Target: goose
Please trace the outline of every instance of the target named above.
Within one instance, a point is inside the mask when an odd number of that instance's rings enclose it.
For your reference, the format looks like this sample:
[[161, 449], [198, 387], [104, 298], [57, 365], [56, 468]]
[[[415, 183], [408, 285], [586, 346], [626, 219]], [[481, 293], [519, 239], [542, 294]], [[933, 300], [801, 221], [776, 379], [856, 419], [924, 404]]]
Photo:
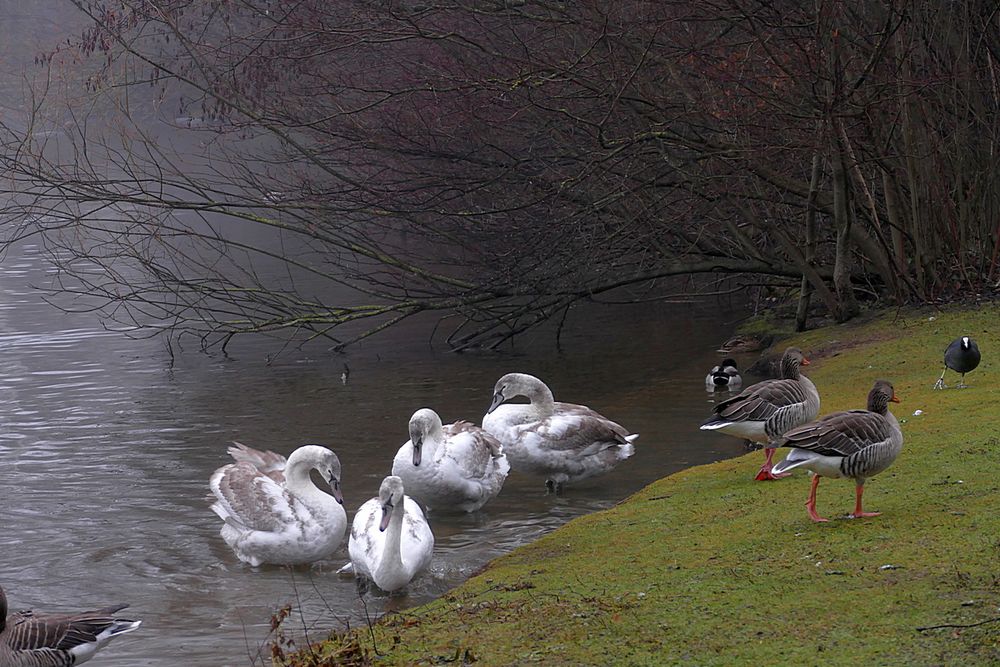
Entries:
[[788, 431], [782, 438], [782, 446], [794, 447], [785, 458], [774, 467], [776, 473], [786, 472], [798, 467], [804, 467], [814, 473], [809, 496], [806, 505], [810, 518], [816, 522], [828, 521], [816, 513], [816, 492], [821, 477], [841, 478], [850, 477], [856, 481], [856, 503], [854, 513], [847, 516], [854, 518], [878, 516], [880, 512], [863, 512], [862, 499], [865, 480], [887, 469], [902, 451], [903, 437], [898, 420], [888, 409], [889, 402], [898, 402], [892, 383], [878, 379], [867, 397], [867, 410], [853, 410], [829, 414], [818, 420]]
[[[493, 400], [483, 420], [483, 428], [499, 440], [513, 469], [546, 476], [546, 487], [559, 493], [565, 484], [608, 472], [621, 462], [634, 454], [634, 441], [639, 434], [629, 434], [625, 428], [585, 406], [555, 401], [551, 390], [539, 378], [523, 373], [509, 373], [500, 378], [495, 385]], [[529, 399], [529, 404], [504, 404], [507, 400], [521, 395]]]
[[736, 389], [740, 387], [742, 379], [737, 368], [735, 360], [731, 358], [725, 358], [721, 364], [715, 366], [710, 370], [705, 379], [706, 389], [710, 391], [725, 389]]
[[820, 398], [815, 385], [805, 376], [800, 373], [800, 365], [810, 365], [799, 348], [789, 347], [781, 358], [781, 378], [762, 381], [746, 388], [739, 394], [716, 405], [712, 416], [702, 423], [701, 430], [716, 430], [764, 444], [765, 461], [757, 475], [756, 480], [774, 480], [784, 476], [773, 472], [774, 441], [786, 431], [816, 418], [819, 410]]
[[388, 476], [381, 483], [378, 496], [368, 500], [359, 509], [353, 521], [348, 547], [351, 563], [340, 571], [353, 570], [359, 582], [359, 590], [364, 590], [369, 580], [382, 590], [390, 593], [402, 589], [419, 573], [430, 565], [434, 546], [434, 536], [418, 504], [404, 493], [404, 481], [397, 476]]
[[444, 426], [439, 415], [428, 407], [415, 411], [409, 422], [410, 439], [400, 447], [393, 461], [392, 474], [401, 478], [409, 495], [423, 506], [430, 509], [455, 509], [467, 512], [474, 512], [498, 495], [509, 472], [510, 467], [499, 440], [479, 427], [463, 420]]
[[[210, 487], [215, 498], [211, 508], [225, 522], [220, 533], [239, 559], [255, 567], [265, 563], [290, 565], [314, 562], [328, 556], [341, 544], [346, 531], [347, 519], [340, 487], [341, 465], [335, 453], [320, 445], [305, 445], [298, 448], [282, 464], [280, 455], [243, 448], [267, 456], [259, 465], [249, 460], [247, 452], [240, 452], [246, 457], [216, 470], [210, 478]], [[331, 486], [333, 496], [316, 487], [309, 475], [314, 468]]]
[[964, 381], [964, 375], [977, 367], [981, 359], [981, 355], [978, 345], [970, 336], [963, 336], [951, 342], [944, 354], [944, 368], [941, 375], [934, 385], [933, 389], [945, 389], [944, 376], [947, 368], [962, 374], [959, 384], [955, 385], [955, 388], [966, 388]]
[[8, 615], [8, 605], [4, 590], [0, 586], [0, 667], [68, 667], [86, 662], [117, 636], [136, 630], [142, 621], [115, 617], [116, 613], [129, 605], [119, 604], [87, 612], [64, 614], [36, 614], [31, 611], [19, 611]]

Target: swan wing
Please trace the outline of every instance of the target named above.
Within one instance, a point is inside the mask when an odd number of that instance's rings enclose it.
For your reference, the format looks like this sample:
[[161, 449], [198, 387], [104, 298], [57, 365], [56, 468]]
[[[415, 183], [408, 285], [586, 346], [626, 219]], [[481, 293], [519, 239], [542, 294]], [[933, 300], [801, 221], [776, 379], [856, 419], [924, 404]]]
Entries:
[[552, 415], [534, 424], [525, 426], [526, 431], [534, 430], [545, 443], [545, 449], [570, 452], [583, 456], [592, 455], [610, 447], [628, 444], [627, 429], [585, 406], [561, 403], [556, 403], [556, 408]]
[[235, 523], [242, 528], [276, 533], [297, 522], [297, 503], [283, 486], [252, 464], [244, 461], [225, 466], [215, 471], [210, 480], [210, 487], [217, 500], [213, 508], [228, 523]]
[[452, 465], [459, 470], [462, 476], [468, 479], [480, 479], [488, 475], [494, 468], [494, 460], [502, 455], [501, 443], [493, 436], [481, 428], [468, 422], [460, 421], [444, 427], [445, 450], [444, 455], [450, 459]]

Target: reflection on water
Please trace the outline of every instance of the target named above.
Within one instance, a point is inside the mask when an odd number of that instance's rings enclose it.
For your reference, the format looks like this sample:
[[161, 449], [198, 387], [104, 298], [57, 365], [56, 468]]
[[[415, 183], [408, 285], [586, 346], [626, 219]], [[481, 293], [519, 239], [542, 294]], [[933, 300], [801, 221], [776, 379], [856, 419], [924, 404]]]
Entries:
[[[454, 355], [429, 346], [426, 332], [399, 331], [338, 357], [318, 346], [265, 361], [273, 346], [259, 341], [234, 344], [231, 358], [182, 353], [174, 362], [160, 340], [130, 340], [104, 329], [93, 314], [64, 314], [43, 303], [29, 285], [44, 285], [48, 277], [35, 247], [28, 246], [0, 263], [0, 393], [5, 419], [0, 436], [0, 576], [13, 608], [72, 609], [127, 600], [144, 625], [138, 632], [116, 641], [99, 659], [101, 665], [248, 665], [267, 636], [270, 614], [283, 603], [295, 603], [297, 612], [288, 627], [320, 639], [330, 628], [363, 622], [366, 609], [356, 596], [354, 582], [335, 573], [347, 559], [346, 543], [332, 559], [310, 568], [245, 567], [218, 537], [219, 519], [209, 510], [207, 479], [214, 469], [228, 462], [225, 448], [233, 440], [286, 453], [305, 441], [330, 445], [343, 462], [343, 491], [349, 515], [376, 491], [407, 431], [408, 418], [417, 407], [434, 407], [446, 422], [462, 419], [480, 422], [498, 376], [517, 369], [545, 378], [559, 399], [588, 404], [640, 434], [635, 456], [610, 475], [571, 486], [563, 496], [546, 495], [542, 480], [513, 473], [500, 497], [472, 516], [429, 515], [437, 543], [432, 571], [414, 582], [405, 598], [368, 597], [368, 613], [417, 604], [440, 595], [478, 570], [488, 560], [557, 527], [577, 515], [606, 508], [651, 481], [683, 467], [743, 453], [737, 440], [697, 431], [714, 398], [704, 392], [704, 373], [720, 359], [714, 351], [731, 326], [716, 309], [699, 313], [689, 306], [663, 306], [629, 310], [587, 309], [571, 314], [559, 353], [549, 332], [525, 336], [516, 355]], [[351, 371], [348, 383], [340, 382], [345, 360]]]

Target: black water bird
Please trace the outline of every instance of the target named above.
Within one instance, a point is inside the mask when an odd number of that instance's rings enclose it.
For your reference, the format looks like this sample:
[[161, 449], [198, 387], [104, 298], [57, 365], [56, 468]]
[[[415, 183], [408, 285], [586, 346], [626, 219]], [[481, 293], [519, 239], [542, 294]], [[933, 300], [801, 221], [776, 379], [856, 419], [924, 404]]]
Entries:
[[970, 336], [963, 336], [951, 342], [944, 354], [944, 368], [941, 375], [934, 385], [933, 389], [945, 389], [944, 376], [948, 368], [962, 375], [959, 383], [954, 388], [964, 388], [968, 386], [964, 384], [964, 375], [973, 370], [980, 364], [981, 354], [978, 345]]

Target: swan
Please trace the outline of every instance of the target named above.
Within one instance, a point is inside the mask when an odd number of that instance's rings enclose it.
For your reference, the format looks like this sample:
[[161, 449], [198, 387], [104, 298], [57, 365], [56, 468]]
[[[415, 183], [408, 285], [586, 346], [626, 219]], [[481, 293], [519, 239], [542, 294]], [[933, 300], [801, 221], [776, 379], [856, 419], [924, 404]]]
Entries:
[[715, 406], [713, 415], [701, 424], [701, 430], [715, 430], [765, 444], [765, 462], [756, 476], [756, 480], [774, 480], [786, 475], [774, 473], [772, 460], [775, 449], [774, 440], [790, 429], [815, 419], [819, 410], [820, 398], [815, 386], [806, 376], [800, 374], [799, 367], [810, 363], [798, 348], [790, 347], [785, 352], [781, 360], [781, 379], [766, 380], [749, 386], [736, 396], [721, 402]]
[[963, 336], [951, 342], [944, 354], [944, 368], [940, 377], [933, 386], [934, 389], [945, 389], [944, 376], [948, 368], [962, 375], [959, 383], [954, 388], [966, 388], [964, 381], [964, 375], [973, 370], [980, 364], [981, 354], [978, 345], [970, 336]]
[[348, 547], [351, 563], [340, 571], [352, 569], [358, 579], [360, 589], [369, 580], [385, 592], [401, 590], [419, 573], [429, 566], [434, 549], [434, 536], [418, 504], [404, 493], [404, 482], [397, 476], [388, 476], [382, 481], [378, 496], [368, 500], [359, 509], [353, 521]]
[[727, 389], [733, 390], [739, 388], [742, 382], [742, 379], [737, 368], [735, 360], [731, 358], [725, 358], [721, 364], [715, 366], [710, 370], [705, 379], [706, 389], [712, 391]]
[[[210, 478], [210, 487], [215, 497], [211, 508], [225, 523], [219, 533], [239, 559], [251, 565], [309, 563], [329, 556], [341, 543], [346, 531], [347, 519], [340, 487], [341, 465], [335, 453], [320, 445], [305, 445], [295, 450], [281, 466], [280, 456], [268, 451], [277, 469], [258, 466], [245, 458], [216, 470]], [[317, 488], [309, 475], [314, 468], [331, 486], [333, 496]]]
[[115, 617], [116, 613], [129, 605], [119, 604], [92, 611], [66, 614], [36, 614], [31, 611], [19, 611], [8, 615], [8, 605], [4, 590], [0, 586], [0, 667], [68, 667], [86, 662], [113, 639], [120, 635], [136, 630], [142, 621]]
[[444, 426], [438, 414], [430, 409], [424, 408], [414, 412], [409, 422], [410, 439], [398, 450], [392, 465], [392, 474], [401, 478], [410, 497], [429, 509], [456, 509], [469, 512], [477, 511], [487, 502], [498, 495], [509, 472], [510, 466], [498, 440], [480, 427], [464, 421], [460, 421]]
[[[608, 472], [621, 462], [634, 454], [634, 441], [639, 434], [629, 434], [625, 428], [585, 406], [554, 401], [552, 391], [537, 377], [521, 373], [510, 373], [500, 378], [495, 385], [493, 401], [483, 420], [483, 428], [499, 440], [513, 469], [547, 476], [546, 485], [551, 490], [560, 491], [565, 484]], [[528, 397], [530, 404], [504, 404], [508, 400], [517, 396]]]
[[854, 410], [831, 413], [818, 420], [785, 432], [780, 445], [794, 447], [782, 462], [775, 466], [774, 471], [779, 474], [801, 466], [814, 472], [810, 493], [806, 504], [811, 520], [818, 522], [828, 521], [816, 513], [816, 492], [821, 477], [841, 478], [850, 477], [856, 481], [856, 506], [851, 518], [878, 516], [878, 512], [863, 512], [862, 499], [865, 479], [883, 471], [890, 466], [902, 450], [903, 436], [898, 420], [888, 409], [889, 402], [900, 402], [891, 383], [884, 380], [877, 380], [868, 396], [866, 410]]

